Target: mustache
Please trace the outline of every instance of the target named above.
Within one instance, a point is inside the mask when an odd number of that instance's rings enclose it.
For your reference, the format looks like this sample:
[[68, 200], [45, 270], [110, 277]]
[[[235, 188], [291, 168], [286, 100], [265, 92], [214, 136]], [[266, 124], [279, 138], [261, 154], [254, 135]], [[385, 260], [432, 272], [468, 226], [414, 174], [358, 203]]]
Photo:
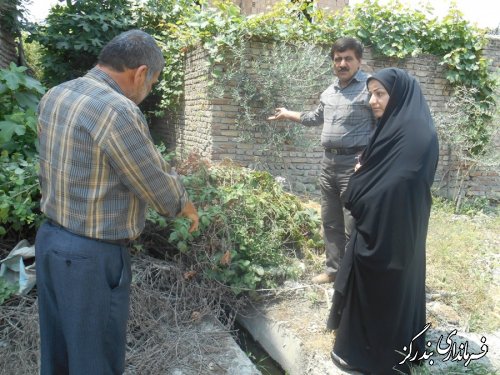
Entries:
[[349, 71], [349, 68], [340, 68], [339, 70], [340, 72]]

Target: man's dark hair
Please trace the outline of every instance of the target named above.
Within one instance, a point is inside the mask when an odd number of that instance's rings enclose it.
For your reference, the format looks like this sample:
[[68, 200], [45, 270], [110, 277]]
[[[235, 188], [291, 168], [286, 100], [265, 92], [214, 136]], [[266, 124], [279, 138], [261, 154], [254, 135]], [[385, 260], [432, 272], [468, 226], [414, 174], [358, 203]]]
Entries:
[[147, 80], [151, 80], [154, 75], [162, 70], [165, 64], [164, 58], [160, 49], [156, 43], [155, 39], [150, 35], [140, 30], [129, 30], [115, 37], [103, 47], [98, 57], [98, 64], [107, 66], [118, 72], [122, 72], [126, 69], [134, 69], [145, 64], [148, 68]]
[[361, 42], [354, 38], [350, 37], [344, 37], [334, 41], [336, 42], [332, 45], [331, 52], [331, 57], [333, 61], [335, 52], [344, 52], [348, 50], [353, 50], [357, 59], [360, 60], [362, 59], [363, 51], [363, 46]]

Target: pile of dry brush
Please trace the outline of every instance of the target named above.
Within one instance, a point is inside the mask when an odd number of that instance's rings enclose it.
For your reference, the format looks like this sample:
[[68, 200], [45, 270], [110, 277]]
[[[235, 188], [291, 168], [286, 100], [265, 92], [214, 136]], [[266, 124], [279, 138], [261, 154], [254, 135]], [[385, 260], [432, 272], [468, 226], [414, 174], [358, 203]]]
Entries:
[[[216, 358], [224, 349], [224, 341], [220, 338], [232, 329], [236, 313], [242, 305], [243, 301], [241, 297], [237, 299], [228, 287], [207, 279], [199, 277], [190, 271], [181, 262], [167, 261], [146, 255], [147, 250], [134, 254], [132, 259], [133, 277], [130, 314], [128, 332], [126, 374], [162, 374], [175, 373], [175, 369], [182, 369], [183, 373], [205, 373], [211, 357]], [[0, 307], [0, 373], [12, 375], [38, 374], [39, 340], [36, 288], [26, 296], [13, 297]], [[155, 233], [150, 229], [145, 231], [142, 242], [145, 248], [162, 245], [152, 240]]]

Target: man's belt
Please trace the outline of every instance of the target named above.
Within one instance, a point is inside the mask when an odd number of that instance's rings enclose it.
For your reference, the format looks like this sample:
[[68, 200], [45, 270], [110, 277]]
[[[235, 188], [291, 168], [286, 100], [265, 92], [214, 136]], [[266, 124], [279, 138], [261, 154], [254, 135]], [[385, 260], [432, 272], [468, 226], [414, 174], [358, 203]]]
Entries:
[[365, 146], [358, 146], [360, 147], [340, 148], [325, 148], [325, 153], [330, 153], [336, 155], [348, 155], [355, 154], [359, 152], [362, 152], [365, 148]]
[[130, 245], [131, 241], [132, 240], [126, 239], [119, 239], [115, 240], [111, 239], [103, 239], [93, 238], [81, 235], [73, 232], [51, 219], [47, 217], [47, 222], [51, 225], [65, 230], [66, 231], [74, 234], [78, 236], [96, 241], [115, 245], [124, 246], [126, 247]]

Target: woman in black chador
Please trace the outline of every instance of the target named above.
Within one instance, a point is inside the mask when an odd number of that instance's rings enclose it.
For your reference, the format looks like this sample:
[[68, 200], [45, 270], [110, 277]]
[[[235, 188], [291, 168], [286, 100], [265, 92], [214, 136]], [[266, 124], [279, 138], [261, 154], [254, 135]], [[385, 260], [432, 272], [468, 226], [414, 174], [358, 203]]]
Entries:
[[386, 374], [409, 373], [409, 364], [417, 364], [425, 349], [425, 245], [432, 200], [430, 190], [434, 177], [438, 159], [438, 142], [435, 129], [427, 103], [416, 80], [403, 70], [388, 67], [367, 80], [368, 89], [371, 95], [370, 104], [377, 120], [377, 127], [350, 181], [346, 194], [346, 207], [350, 209], [355, 220], [355, 227], [335, 283], [333, 304], [328, 321], [328, 328], [336, 330], [336, 337], [331, 358], [338, 366], [371, 374]]

